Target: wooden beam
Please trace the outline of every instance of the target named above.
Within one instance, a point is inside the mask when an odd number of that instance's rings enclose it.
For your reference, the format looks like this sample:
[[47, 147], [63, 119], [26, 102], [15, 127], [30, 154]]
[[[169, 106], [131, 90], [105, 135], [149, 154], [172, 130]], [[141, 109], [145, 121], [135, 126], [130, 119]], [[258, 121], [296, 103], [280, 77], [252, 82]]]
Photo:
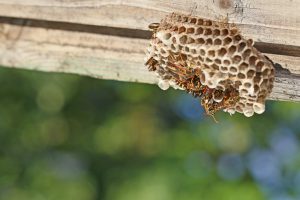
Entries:
[[[52, 26], [47, 26], [53, 28], [30, 26], [31, 21], [17, 20], [20, 25], [15, 22], [10, 23], [1, 21], [0, 26], [0, 65], [17, 68], [37, 70], [51, 72], [61, 72], [85, 75], [97, 78], [155, 84], [158, 81], [153, 73], [147, 71], [143, 61], [145, 54], [144, 52], [148, 44], [148, 40], [135, 38], [114, 36], [70, 30], [56, 29]], [[276, 64], [277, 71], [275, 87], [270, 99], [296, 101], [300, 101], [300, 57], [269, 54], [268, 55]], [[105, 29], [103, 26], [98, 29]], [[44, 22], [46, 26], [48, 22]]]
[[138, 0], [114, 1], [104, 0], [10, 0], [0, 0], [0, 10], [1, 16], [17, 17], [43, 20], [67, 22], [103, 26], [144, 30], [147, 30], [148, 24], [155, 22], [159, 22], [167, 13], [176, 12], [188, 13], [207, 18], [218, 20], [223, 19], [228, 16], [229, 21], [238, 24], [244, 35], [255, 40], [260, 42], [300, 46], [300, 14], [299, 10], [300, 4], [299, 0], [290, 1], [274, 0], [190, 0], [183, 1], [179, 0], [168, 1], [152, 0], [146, 0], [142, 1]]

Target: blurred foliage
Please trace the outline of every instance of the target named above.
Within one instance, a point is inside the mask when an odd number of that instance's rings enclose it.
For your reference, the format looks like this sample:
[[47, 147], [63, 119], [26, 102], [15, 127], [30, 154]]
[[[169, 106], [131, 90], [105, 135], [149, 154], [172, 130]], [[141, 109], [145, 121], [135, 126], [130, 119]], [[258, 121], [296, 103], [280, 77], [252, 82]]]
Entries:
[[197, 100], [182, 92], [173, 90], [161, 91], [158, 87], [151, 85], [99, 80], [73, 75], [55, 74], [0, 68], [0, 107], [0, 199], [7, 200], [95, 200], [130, 200], [134, 199], [151, 200], [215, 200], [251, 200], [255, 199], [290, 200], [300, 199], [300, 148], [299, 144], [300, 124], [300, 104], [286, 102], [267, 102], [267, 110], [264, 114], [249, 118], [236, 114], [232, 116], [221, 112], [216, 116], [220, 123], [216, 124], [211, 118], [205, 115]]

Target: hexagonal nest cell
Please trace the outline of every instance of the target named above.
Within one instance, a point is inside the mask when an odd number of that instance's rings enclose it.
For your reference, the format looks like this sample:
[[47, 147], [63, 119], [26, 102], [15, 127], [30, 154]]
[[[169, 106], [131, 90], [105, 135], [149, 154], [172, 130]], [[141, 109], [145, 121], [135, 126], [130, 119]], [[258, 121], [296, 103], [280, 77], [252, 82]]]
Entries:
[[265, 103], [266, 97], [270, 94], [273, 87], [274, 77], [274, 67], [272, 62], [255, 48], [253, 40], [244, 38], [236, 26], [225, 22], [219, 22], [192, 16], [173, 13], [168, 15], [159, 23], [154, 23], [149, 26], [154, 32], [150, 41], [150, 45], [147, 50], [146, 65], [150, 71], [154, 71], [157, 75], [159, 79], [159, 87], [165, 90], [170, 87], [185, 90], [196, 97], [201, 97], [201, 104], [205, 108], [206, 113], [213, 116], [217, 110], [223, 110], [231, 114], [238, 112], [250, 117], [255, 113], [262, 114], [265, 110]]

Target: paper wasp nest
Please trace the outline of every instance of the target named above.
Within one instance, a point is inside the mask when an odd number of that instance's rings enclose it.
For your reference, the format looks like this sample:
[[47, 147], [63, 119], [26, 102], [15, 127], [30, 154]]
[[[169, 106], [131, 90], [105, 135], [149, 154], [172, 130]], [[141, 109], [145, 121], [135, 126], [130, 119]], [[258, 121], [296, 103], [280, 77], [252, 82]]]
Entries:
[[209, 115], [213, 115], [217, 111], [222, 109], [231, 114], [238, 112], [250, 117], [255, 113], [262, 114], [265, 110], [265, 102], [266, 98], [270, 93], [273, 87], [274, 77], [274, 68], [272, 63], [266, 57], [253, 47], [253, 41], [245, 39], [234, 25], [222, 22], [218, 22], [201, 18], [173, 13], [167, 16], [158, 24], [151, 24], [149, 27], [153, 29], [153, 34], [147, 54], [146, 64], [150, 71], [155, 71], [159, 78], [159, 86], [163, 89], [168, 89], [170, 86], [177, 89], [183, 89], [197, 97], [201, 97], [201, 103]]

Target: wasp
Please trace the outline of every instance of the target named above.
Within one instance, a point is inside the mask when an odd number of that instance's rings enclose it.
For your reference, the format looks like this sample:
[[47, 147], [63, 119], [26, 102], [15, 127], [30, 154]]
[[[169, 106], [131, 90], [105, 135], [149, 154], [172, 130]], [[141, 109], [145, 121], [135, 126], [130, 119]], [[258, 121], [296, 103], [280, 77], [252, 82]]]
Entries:
[[157, 59], [156, 61], [152, 56], [151, 58], [149, 58], [145, 64], [147, 67], [148, 65], [148, 70], [151, 71], [156, 71], [157, 67], [156, 67], [158, 63]]
[[158, 23], [151, 23], [148, 27], [150, 30], [157, 31], [158, 27], [159, 29], [160, 24]]
[[[201, 67], [186, 61], [187, 59], [186, 55], [180, 53], [175, 55], [171, 53], [167, 58], [166, 66], [163, 70], [168, 74], [175, 83], [182, 88], [187, 92], [193, 95], [194, 97], [201, 98], [200, 102], [204, 109], [207, 115], [212, 117], [217, 124], [218, 122], [215, 117], [215, 113], [220, 110], [228, 108], [233, 108], [239, 100], [239, 93], [231, 86], [224, 91], [215, 89], [202, 84], [200, 79], [201, 73], [202, 75]], [[149, 65], [149, 71], [151, 66], [155, 69], [154, 66], [159, 63], [151, 57], [146, 64]], [[223, 99], [219, 102], [214, 101], [214, 94], [218, 94], [223, 96]]]
[[[209, 93], [208, 91], [204, 96], [201, 101], [201, 104], [204, 108], [206, 112], [206, 114], [212, 116], [216, 122], [217, 122], [214, 116], [217, 111], [228, 108], [233, 108], [239, 100], [239, 95], [238, 91], [231, 86], [229, 88], [224, 91], [220, 90], [211, 89]], [[217, 92], [222, 94], [223, 96], [223, 98], [221, 102], [215, 102], [213, 99], [213, 93], [211, 92]]]

